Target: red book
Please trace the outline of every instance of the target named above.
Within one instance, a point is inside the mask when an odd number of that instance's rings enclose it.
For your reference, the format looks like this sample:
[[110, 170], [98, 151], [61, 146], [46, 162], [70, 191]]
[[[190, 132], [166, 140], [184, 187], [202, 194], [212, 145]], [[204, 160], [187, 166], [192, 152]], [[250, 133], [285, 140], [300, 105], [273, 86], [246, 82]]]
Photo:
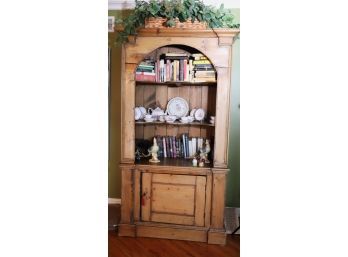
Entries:
[[145, 72], [136, 72], [136, 81], [154, 81], [152, 82], [156, 81], [156, 78], [155, 73]]

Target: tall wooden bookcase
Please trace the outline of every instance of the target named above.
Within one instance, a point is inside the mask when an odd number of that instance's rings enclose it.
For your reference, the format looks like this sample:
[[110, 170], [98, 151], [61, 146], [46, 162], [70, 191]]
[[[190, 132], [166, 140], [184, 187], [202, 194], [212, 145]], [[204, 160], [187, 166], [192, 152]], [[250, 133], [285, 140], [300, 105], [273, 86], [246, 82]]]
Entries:
[[[228, 154], [229, 121], [230, 113], [231, 62], [233, 38], [240, 32], [236, 29], [193, 30], [187, 29], [164, 28], [162, 29], [141, 29], [136, 36], [129, 38], [129, 42], [123, 45], [122, 51], [121, 104], [121, 154], [122, 190], [121, 221], [119, 227], [119, 236], [167, 238], [205, 242], [213, 244], [225, 244], [226, 237], [224, 223], [225, 194]], [[162, 53], [176, 50], [189, 52], [196, 51], [206, 56], [214, 66], [216, 73], [216, 82], [211, 83], [167, 82], [163, 83], [151, 82], [142, 83], [135, 80], [135, 72], [139, 63], [150, 55], [155, 56]], [[163, 159], [157, 164], [152, 164], [145, 160], [135, 161], [135, 139], [150, 139], [157, 135], [166, 136], [180, 136], [183, 132], [192, 136], [199, 136], [212, 139], [212, 150], [211, 163], [201, 167], [192, 167], [191, 160], [181, 159]], [[150, 107], [159, 106], [164, 109], [169, 99], [178, 96], [184, 98], [190, 104], [190, 109], [201, 107], [210, 115], [216, 116], [214, 126], [208, 123], [194, 124], [139, 123], [134, 121], [134, 107], [139, 106]]]

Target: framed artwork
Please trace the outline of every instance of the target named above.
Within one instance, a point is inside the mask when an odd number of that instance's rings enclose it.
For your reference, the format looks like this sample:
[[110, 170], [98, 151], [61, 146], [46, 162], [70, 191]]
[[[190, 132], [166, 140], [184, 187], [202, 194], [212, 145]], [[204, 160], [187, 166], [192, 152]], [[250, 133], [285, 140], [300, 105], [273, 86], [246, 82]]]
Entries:
[[108, 32], [114, 32], [114, 28], [115, 18], [114, 16], [108, 16]]

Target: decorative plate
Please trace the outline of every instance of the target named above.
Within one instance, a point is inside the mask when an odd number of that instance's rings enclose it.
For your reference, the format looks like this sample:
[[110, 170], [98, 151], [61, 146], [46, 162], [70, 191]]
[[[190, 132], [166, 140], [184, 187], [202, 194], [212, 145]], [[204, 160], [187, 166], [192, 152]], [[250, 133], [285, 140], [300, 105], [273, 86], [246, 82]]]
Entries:
[[135, 120], [139, 120], [141, 118], [142, 114], [139, 108], [137, 106], [134, 110], [135, 114]]
[[194, 114], [195, 119], [199, 121], [202, 121], [204, 119], [205, 115], [205, 113], [203, 109], [201, 108], [199, 108], [199, 110], [198, 108]]
[[195, 113], [197, 109], [195, 109], [195, 108], [191, 110], [190, 115], [190, 116], [194, 117], [194, 113]]
[[144, 118], [147, 112], [145, 108], [142, 106], [139, 107], [139, 108], [141, 112], [142, 116], [141, 114], [141, 119]]
[[187, 115], [189, 111], [189, 106], [186, 100], [180, 97], [175, 97], [170, 100], [167, 105], [167, 110], [169, 115], [174, 115], [180, 118]]

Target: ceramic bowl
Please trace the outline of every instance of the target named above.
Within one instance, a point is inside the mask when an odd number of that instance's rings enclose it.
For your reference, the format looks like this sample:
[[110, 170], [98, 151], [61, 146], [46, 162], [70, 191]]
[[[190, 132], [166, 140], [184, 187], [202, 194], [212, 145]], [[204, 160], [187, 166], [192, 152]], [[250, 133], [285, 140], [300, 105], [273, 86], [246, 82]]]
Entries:
[[146, 114], [145, 116], [145, 120], [148, 119], [152, 119], [154, 117], [150, 114]]
[[165, 116], [166, 123], [167, 122], [173, 122], [178, 118], [174, 115], [169, 115]]
[[193, 122], [194, 121], [194, 117], [190, 116], [188, 116], [188, 120], [189, 122]]
[[152, 122], [156, 120], [153, 118], [145, 118], [145, 120], [144, 118], [145, 122]]

